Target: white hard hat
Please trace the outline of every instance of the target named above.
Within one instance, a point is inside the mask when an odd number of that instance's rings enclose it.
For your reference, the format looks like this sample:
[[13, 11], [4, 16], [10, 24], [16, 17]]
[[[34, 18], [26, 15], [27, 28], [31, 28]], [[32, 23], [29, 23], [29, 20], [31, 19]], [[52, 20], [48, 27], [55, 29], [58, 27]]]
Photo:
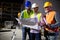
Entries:
[[32, 6], [32, 8], [34, 8], [38, 7], [38, 4], [37, 3], [33, 3]]

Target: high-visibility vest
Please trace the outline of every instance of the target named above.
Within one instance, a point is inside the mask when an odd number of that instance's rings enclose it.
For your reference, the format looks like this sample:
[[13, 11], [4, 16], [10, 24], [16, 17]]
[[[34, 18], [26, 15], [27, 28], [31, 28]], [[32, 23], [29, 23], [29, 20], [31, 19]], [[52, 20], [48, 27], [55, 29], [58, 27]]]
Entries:
[[26, 9], [25, 11], [24, 9], [23, 14], [23, 18], [30, 18], [30, 17], [33, 13], [32, 9], [30, 13], [28, 13]]
[[[55, 11], [51, 11], [47, 14], [46, 15], [46, 22], [49, 24], [55, 24], [56, 22], [54, 18], [56, 13]], [[57, 32], [58, 31], [58, 27], [54, 28], [47, 27], [44, 29], [48, 31], [49, 30], [50, 30], [54, 32]]]
[[[41, 13], [39, 13], [36, 15], [39, 23], [40, 19], [41, 21]], [[32, 14], [30, 18], [34, 18], [35, 16], [35, 14]]]
[[54, 24], [55, 22], [55, 18], [54, 20], [55, 14], [57, 12], [54, 11], [52, 11], [47, 14], [46, 15], [46, 20], [48, 24]]

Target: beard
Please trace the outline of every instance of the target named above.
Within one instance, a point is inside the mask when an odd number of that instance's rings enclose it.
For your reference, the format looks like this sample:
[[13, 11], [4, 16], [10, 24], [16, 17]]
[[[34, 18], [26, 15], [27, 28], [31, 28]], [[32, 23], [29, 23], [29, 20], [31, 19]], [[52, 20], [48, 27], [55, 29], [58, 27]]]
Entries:
[[48, 13], [50, 11], [46, 10], [45, 9], [45, 13]]

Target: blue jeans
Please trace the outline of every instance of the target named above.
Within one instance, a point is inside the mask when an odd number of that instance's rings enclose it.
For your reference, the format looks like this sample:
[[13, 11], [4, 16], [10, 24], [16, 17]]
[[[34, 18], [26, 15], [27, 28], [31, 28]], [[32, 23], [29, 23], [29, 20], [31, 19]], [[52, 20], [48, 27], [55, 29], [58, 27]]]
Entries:
[[26, 37], [28, 33], [29, 39], [30, 40], [30, 28], [24, 27], [22, 27], [22, 40], [26, 40]]
[[41, 40], [41, 33], [30, 33], [31, 37], [31, 40]]
[[48, 40], [57, 40], [58, 33], [58, 32], [54, 34], [56, 35], [51, 35], [47, 36], [48, 38]]
[[47, 36], [48, 38], [48, 40], [57, 40], [57, 36]]

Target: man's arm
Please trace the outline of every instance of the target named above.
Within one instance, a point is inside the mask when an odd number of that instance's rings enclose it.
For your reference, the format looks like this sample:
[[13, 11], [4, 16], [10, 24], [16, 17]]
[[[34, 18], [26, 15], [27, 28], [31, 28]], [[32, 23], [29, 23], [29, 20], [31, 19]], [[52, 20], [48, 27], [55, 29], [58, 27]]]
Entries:
[[51, 25], [51, 28], [55, 28], [60, 26], [60, 15], [58, 14], [56, 14], [55, 17], [56, 23]]
[[60, 26], [60, 22], [58, 22], [56, 23], [51, 25], [51, 28], [55, 28]]

